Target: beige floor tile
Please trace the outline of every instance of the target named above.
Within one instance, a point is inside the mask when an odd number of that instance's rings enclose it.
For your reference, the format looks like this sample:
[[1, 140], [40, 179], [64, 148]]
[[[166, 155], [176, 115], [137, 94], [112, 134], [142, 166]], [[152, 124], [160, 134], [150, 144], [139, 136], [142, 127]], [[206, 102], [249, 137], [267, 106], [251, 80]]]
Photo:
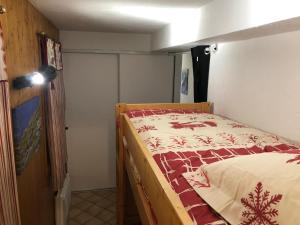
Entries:
[[99, 202], [103, 200], [103, 197], [100, 197], [96, 195], [94, 195], [92, 196], [87, 200], [93, 203], [95, 203]]
[[96, 218], [91, 219], [93, 220], [88, 221], [85, 225], [106, 225], [106, 223]]
[[89, 191], [86, 191], [78, 193], [77, 197], [78, 195], [78, 197], [83, 199], [87, 199], [92, 196], [93, 196], [93, 193]]
[[100, 197], [104, 197], [109, 195], [113, 192], [112, 191], [111, 189], [105, 189], [101, 190], [97, 190], [93, 191], [94, 194]]
[[96, 216], [98, 218], [104, 221], [108, 221], [115, 217], [115, 214], [107, 210], [103, 210], [100, 214]]
[[110, 198], [108, 199], [115, 200], [116, 198], [116, 193], [115, 192], [111, 192], [109, 193], [104, 197], [106, 198]]
[[75, 206], [78, 208], [82, 210], [83, 211], [89, 210], [87, 209], [91, 207], [94, 205], [94, 204], [88, 201], [84, 201], [79, 203]]
[[113, 203], [109, 200], [103, 198], [103, 199], [100, 200], [95, 203], [96, 205], [103, 208], [110, 207]]
[[79, 223], [80, 224], [84, 224], [90, 220], [93, 219], [93, 216], [92, 216], [85, 212], [83, 212], [74, 218], [72, 219], [75, 221]]
[[72, 195], [71, 205], [74, 206], [72, 205], [76, 205], [84, 200], [81, 200], [83, 199], [76, 197], [78, 196], [74, 196]]
[[76, 222], [77, 221], [70, 220], [67, 225], [82, 225]]
[[99, 214], [104, 210], [96, 205], [91, 206], [93, 207], [88, 208], [86, 212], [93, 216], [95, 216]]
[[107, 210], [111, 211], [112, 212], [116, 212], [116, 205], [112, 205], [108, 207], [107, 206]]
[[72, 206], [69, 213], [69, 217], [72, 218], [76, 217], [77, 216], [81, 213], [81, 210], [77, 208], [73, 207]]
[[115, 213], [116, 209], [115, 196], [115, 189], [106, 189], [102, 190], [96, 190], [88, 191], [72, 192], [72, 198], [71, 209], [70, 209], [68, 225], [116, 225], [116, 218]]
[[112, 218], [112, 219], [108, 221], [109, 225], [116, 225], [116, 217]]

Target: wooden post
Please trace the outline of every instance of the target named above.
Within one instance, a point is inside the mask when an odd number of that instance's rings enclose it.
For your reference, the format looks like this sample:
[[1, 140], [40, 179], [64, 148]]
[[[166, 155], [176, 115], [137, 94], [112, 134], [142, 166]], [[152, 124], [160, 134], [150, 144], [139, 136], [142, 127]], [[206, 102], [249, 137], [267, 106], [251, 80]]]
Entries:
[[124, 210], [125, 202], [125, 197], [126, 185], [125, 181], [126, 177], [125, 166], [125, 155], [123, 141], [123, 118], [122, 113], [124, 112], [126, 105], [124, 104], [117, 104], [116, 107], [116, 131], [117, 155], [116, 161], [117, 181], [117, 206], [116, 204], [117, 210], [117, 225], [124, 225], [124, 216], [125, 208]]

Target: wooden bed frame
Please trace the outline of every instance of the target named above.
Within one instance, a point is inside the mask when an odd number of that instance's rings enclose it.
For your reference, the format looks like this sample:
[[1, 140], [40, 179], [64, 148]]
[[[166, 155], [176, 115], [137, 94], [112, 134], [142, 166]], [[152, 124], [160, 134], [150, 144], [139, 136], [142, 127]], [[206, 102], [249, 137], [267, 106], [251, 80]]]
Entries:
[[[132, 201], [128, 200], [128, 184], [127, 177], [128, 178], [141, 221], [143, 225], [154, 225], [158, 223], [160, 225], [194, 225], [192, 221], [179, 198], [173, 190], [154, 160], [151, 154], [135, 129], [125, 112], [129, 110], [146, 109], [196, 109], [208, 113], [212, 113], [212, 104], [208, 103], [182, 104], [121, 104], [116, 105], [117, 135], [117, 225], [131, 224], [128, 221], [127, 208], [134, 204]], [[154, 213], [157, 221], [155, 222], [152, 212]]]

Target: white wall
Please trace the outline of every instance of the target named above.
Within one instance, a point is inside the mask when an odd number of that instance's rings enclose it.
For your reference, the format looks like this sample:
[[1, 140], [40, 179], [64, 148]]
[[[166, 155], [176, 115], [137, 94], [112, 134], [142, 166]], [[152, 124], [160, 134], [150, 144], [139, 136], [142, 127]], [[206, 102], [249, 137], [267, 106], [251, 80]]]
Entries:
[[[248, 31], [252, 29], [256, 30], [262, 34], [271, 33], [275, 30], [278, 32], [286, 31], [288, 29], [294, 29], [296, 25], [299, 29], [300, 25], [289, 20], [299, 20], [300, 12], [300, 1], [294, 0], [214, 0], [200, 8], [186, 14], [180, 15], [179, 19], [166, 26], [162, 29], [158, 31], [153, 35], [152, 48], [154, 50], [160, 50], [199, 41], [205, 42], [216, 37], [227, 35], [231, 36], [231, 34], [240, 32], [243, 38], [242, 31]], [[259, 30], [256, 28], [270, 25], [278, 22], [277, 26], [272, 26], [271, 29], [267, 28], [263, 30]], [[256, 32], [251, 35], [258, 35]]]
[[90, 32], [68, 31], [60, 31], [60, 40], [62, 44], [64, 50], [72, 49], [73, 50], [102, 50], [125, 51], [151, 51], [151, 36], [147, 34], [139, 34], [117, 33], [112, 33]]
[[244, 41], [222, 44], [219, 45], [219, 49], [217, 53], [212, 55], [211, 60], [208, 100], [215, 103], [215, 113], [224, 115], [237, 120], [296, 141], [300, 141], [300, 35], [300, 31], [297, 31]]
[[182, 54], [182, 71], [186, 69], [190, 70], [189, 71], [188, 88], [188, 95], [185, 95], [180, 92], [180, 102], [183, 103], [193, 103], [194, 101], [194, 85], [193, 70], [193, 66], [191, 52], [187, 52]]

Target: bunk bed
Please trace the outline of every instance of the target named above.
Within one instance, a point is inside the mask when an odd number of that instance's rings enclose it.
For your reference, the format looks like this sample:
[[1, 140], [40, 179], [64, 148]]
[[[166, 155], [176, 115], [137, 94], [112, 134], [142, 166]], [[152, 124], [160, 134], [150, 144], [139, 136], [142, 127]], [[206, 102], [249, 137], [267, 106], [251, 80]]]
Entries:
[[[194, 170], [204, 163], [209, 163], [241, 155], [255, 154], [267, 151], [279, 151], [297, 148], [277, 136], [247, 126], [229, 119], [212, 114], [214, 108], [210, 102], [190, 104], [117, 104], [116, 109], [117, 133], [117, 225], [126, 225], [126, 208], [132, 203], [127, 199], [129, 184], [143, 225], [163, 225], [228, 224], [202, 200], [181, 175], [185, 172]], [[184, 146], [175, 146], [168, 144], [162, 147], [146, 141], [152, 138], [161, 138], [170, 132], [163, 127], [164, 122], [173, 128], [173, 134], [181, 135], [184, 130], [200, 140], [202, 145], [187, 146], [183, 139], [174, 141], [181, 141]], [[209, 136], [197, 136], [200, 129], [211, 134], [220, 126], [219, 139], [218, 145], [211, 145]], [[227, 136], [224, 130], [236, 128], [243, 131], [236, 137]], [[142, 120], [149, 117], [160, 128], [158, 129], [154, 126], [147, 126], [147, 122]], [[153, 131], [158, 136], [150, 137], [146, 136]], [[184, 116], [192, 122], [181, 121]], [[167, 121], [160, 120], [162, 116], [167, 117]], [[239, 144], [235, 143], [235, 138], [240, 139]], [[222, 143], [221, 139], [226, 141], [229, 145]]]

